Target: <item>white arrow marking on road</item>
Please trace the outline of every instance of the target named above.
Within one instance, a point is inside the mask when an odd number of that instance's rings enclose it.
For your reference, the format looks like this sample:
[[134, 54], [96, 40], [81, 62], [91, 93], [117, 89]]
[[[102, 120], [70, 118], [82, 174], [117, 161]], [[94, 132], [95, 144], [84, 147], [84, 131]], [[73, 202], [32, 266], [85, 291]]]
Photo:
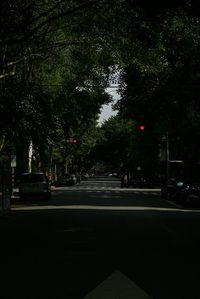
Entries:
[[119, 271], [115, 271], [104, 281], [92, 291], [87, 295], [82, 299], [150, 299], [151, 297], [140, 288], [132, 281]]

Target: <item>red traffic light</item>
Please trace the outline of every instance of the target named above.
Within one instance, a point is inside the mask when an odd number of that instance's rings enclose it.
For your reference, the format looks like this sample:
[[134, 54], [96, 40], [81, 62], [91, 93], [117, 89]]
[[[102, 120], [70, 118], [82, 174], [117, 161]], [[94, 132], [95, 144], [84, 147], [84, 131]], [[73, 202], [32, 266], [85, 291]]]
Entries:
[[144, 131], [145, 127], [144, 125], [140, 125], [139, 127], [140, 131]]
[[77, 139], [75, 139], [71, 137], [68, 138], [63, 140], [64, 143], [68, 143], [77, 144], [78, 143]]

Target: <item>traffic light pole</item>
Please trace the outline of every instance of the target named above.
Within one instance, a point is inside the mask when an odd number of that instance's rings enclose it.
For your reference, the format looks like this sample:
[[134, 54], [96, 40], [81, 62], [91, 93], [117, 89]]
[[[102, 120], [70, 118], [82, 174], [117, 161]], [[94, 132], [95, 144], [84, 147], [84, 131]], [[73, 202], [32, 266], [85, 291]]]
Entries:
[[169, 135], [167, 131], [166, 133], [166, 142], [165, 155], [165, 159], [166, 173], [165, 172], [166, 179], [165, 177], [166, 181], [166, 185], [167, 184], [169, 177]]

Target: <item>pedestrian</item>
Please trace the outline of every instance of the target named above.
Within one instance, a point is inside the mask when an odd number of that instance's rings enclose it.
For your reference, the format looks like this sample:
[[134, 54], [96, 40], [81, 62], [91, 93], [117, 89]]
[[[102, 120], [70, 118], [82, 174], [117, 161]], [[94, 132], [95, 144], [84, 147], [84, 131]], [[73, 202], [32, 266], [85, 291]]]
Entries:
[[80, 183], [80, 179], [81, 181], [80, 176], [80, 172], [77, 172], [76, 175], [77, 179], [77, 183]]
[[128, 177], [126, 173], [123, 173], [121, 177], [121, 188], [125, 188], [123, 187], [127, 188], [128, 186]]
[[128, 178], [127, 174], [124, 174], [123, 182], [125, 183], [123, 183], [124, 187], [126, 187], [127, 189], [128, 185]]

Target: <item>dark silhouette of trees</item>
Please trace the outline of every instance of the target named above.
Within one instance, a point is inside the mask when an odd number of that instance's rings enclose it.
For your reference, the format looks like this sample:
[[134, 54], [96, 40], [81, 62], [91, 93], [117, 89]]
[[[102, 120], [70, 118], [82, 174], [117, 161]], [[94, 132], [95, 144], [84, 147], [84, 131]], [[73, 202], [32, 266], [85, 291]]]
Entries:
[[[115, 105], [119, 112], [119, 119], [125, 122], [131, 120], [138, 123], [144, 122], [147, 129], [145, 131], [146, 139], [137, 138], [137, 146], [130, 145], [125, 155], [129, 161], [133, 154], [140, 160], [146, 156], [142, 149], [147, 149], [152, 155], [157, 156], [161, 138], [168, 132], [170, 137], [172, 158], [181, 157], [189, 166], [199, 162], [197, 147], [199, 140], [199, 50], [200, 32], [198, 7], [190, 1], [165, 1], [161, 3], [141, 1], [102, 0], [68, 1], [60, 0], [56, 1], [28, 0], [6, 1], [2, 0], [0, 6], [0, 135], [1, 133], [0, 146], [1, 155], [9, 156], [15, 150], [20, 151], [21, 146], [26, 149], [32, 139], [36, 153], [46, 166], [52, 144], [59, 148], [59, 142], [72, 131], [81, 139], [97, 118], [102, 104], [110, 101], [110, 97], [105, 92], [113, 69], [118, 68], [121, 73], [119, 91], [122, 99]], [[153, 166], [147, 158], [145, 164], [149, 170]], [[69, 150], [67, 155], [76, 154], [74, 148]], [[121, 148], [117, 161], [121, 159], [120, 152], [126, 149]], [[126, 134], [121, 132], [122, 141]], [[79, 147], [79, 158], [81, 153]]]

